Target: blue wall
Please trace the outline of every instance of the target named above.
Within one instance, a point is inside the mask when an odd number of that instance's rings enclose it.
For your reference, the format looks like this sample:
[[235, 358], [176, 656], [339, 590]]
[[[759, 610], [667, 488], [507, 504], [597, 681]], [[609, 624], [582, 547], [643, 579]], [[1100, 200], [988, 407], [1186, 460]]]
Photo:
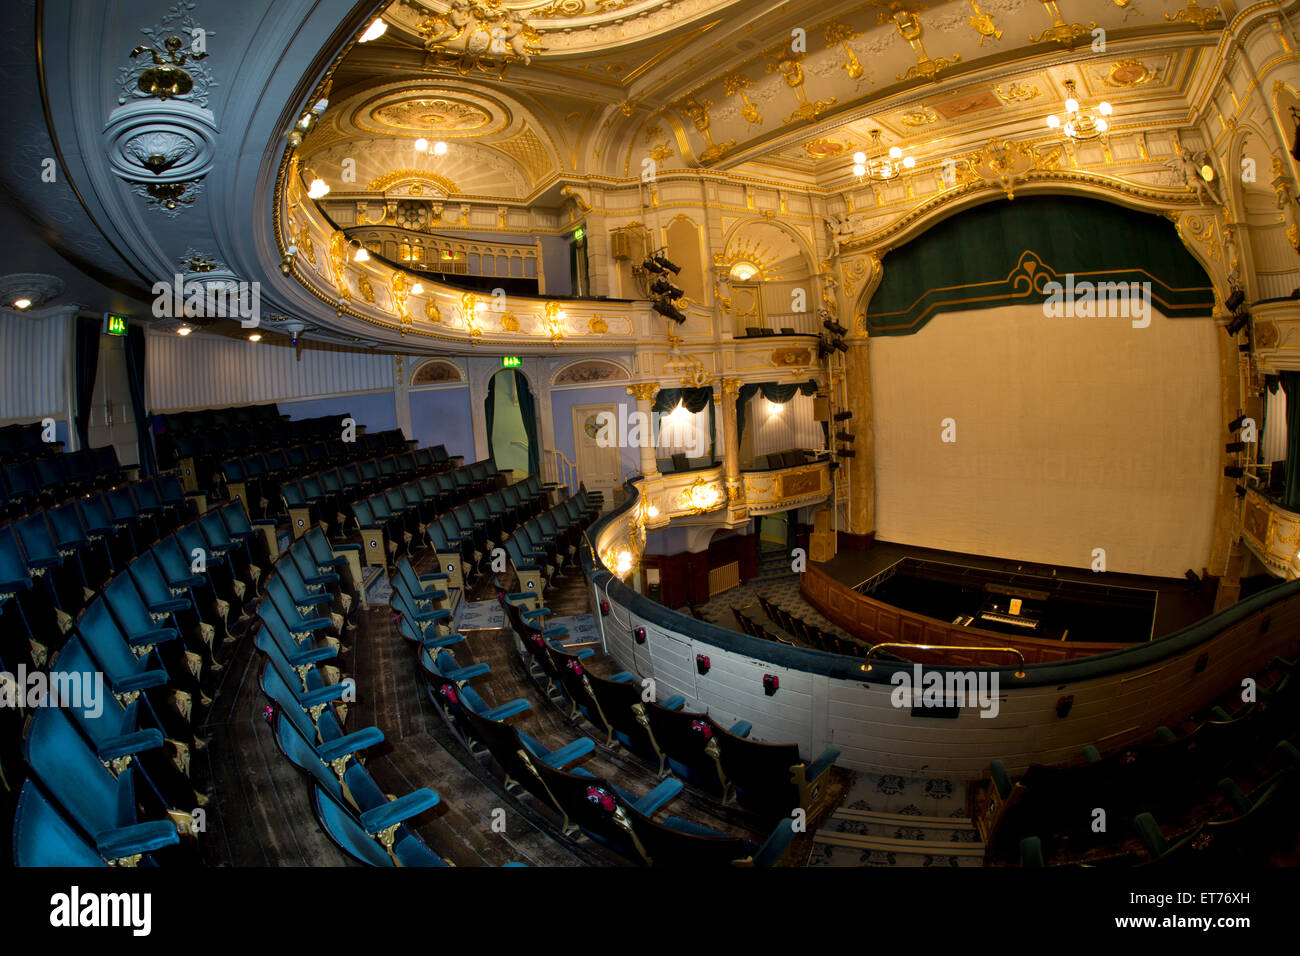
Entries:
[[462, 455], [467, 463], [475, 460], [473, 426], [471, 416], [470, 391], [466, 386], [461, 388], [414, 391], [409, 394], [413, 437], [421, 447], [443, 444], [450, 456]]
[[277, 403], [280, 413], [289, 415], [291, 420], [297, 420], [338, 415], [341, 433], [343, 418], [350, 415], [359, 427], [364, 425], [367, 432], [372, 434], [397, 427], [395, 399], [393, 392], [377, 392], [306, 400], [293, 402], [281, 401]]
[[[587, 389], [555, 390], [551, 394], [555, 448], [563, 453], [572, 461], [576, 461], [576, 454], [572, 418], [572, 410], [575, 406], [608, 403], [617, 407], [621, 402], [629, 414], [636, 410], [636, 398], [627, 393], [625, 386], [607, 386]], [[640, 450], [636, 448], [621, 448], [620, 453], [623, 474], [630, 468], [640, 469]]]

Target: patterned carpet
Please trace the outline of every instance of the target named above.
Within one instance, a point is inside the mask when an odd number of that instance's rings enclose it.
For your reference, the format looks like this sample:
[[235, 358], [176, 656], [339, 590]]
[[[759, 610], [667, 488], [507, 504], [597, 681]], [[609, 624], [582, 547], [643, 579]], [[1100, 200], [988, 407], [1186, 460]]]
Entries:
[[463, 601], [458, 604], [455, 614], [455, 629], [459, 631], [500, 628], [505, 626], [505, 613], [496, 600], [487, 600], [483, 601]]
[[799, 574], [788, 574], [753, 579], [737, 587], [717, 595], [708, 603], [697, 608], [703, 617], [710, 622], [732, 630], [739, 630], [732, 612], [733, 607], [741, 610], [748, 616], [755, 619], [769, 630], [777, 632], [803, 646], [804, 642], [782, 630], [774, 621], [770, 621], [764, 614], [758, 600], [760, 595], [823, 630], [841, 637], [851, 637], [847, 632], [833, 624], [803, 600], [799, 593]]
[[808, 865], [844, 867], [877, 866], [962, 867], [982, 865], [983, 849], [966, 811], [964, 789], [943, 778], [915, 778], [859, 772], [843, 805], [817, 831]]

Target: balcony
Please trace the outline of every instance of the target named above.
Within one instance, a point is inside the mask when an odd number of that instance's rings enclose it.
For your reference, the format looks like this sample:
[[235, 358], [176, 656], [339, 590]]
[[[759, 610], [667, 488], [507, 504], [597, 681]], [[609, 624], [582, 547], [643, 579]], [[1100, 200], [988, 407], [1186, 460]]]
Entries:
[[1247, 548], [1260, 560], [1271, 574], [1287, 580], [1300, 577], [1300, 514], [1289, 511], [1257, 490], [1251, 489], [1246, 494], [1242, 518], [1242, 539]]

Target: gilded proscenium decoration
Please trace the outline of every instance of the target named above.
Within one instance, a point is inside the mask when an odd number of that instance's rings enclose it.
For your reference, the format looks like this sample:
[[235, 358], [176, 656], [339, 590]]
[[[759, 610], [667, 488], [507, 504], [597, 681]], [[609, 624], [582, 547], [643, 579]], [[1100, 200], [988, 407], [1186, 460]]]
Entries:
[[478, 321], [478, 302], [475, 293], [464, 293], [461, 297], [461, 317], [467, 331], [474, 340], [482, 336], [482, 329]]
[[476, 70], [497, 77], [503, 77], [507, 67], [513, 63], [531, 64], [532, 56], [542, 51], [541, 37], [519, 11], [501, 8], [500, 0], [453, 0], [450, 10], [426, 17], [417, 28], [424, 41], [426, 52], [425, 68], [454, 66], [463, 77]]
[[983, 12], [975, 0], [968, 0], [973, 12], [968, 22], [977, 32], [980, 37], [979, 45], [982, 46], [985, 39], [1001, 39], [1003, 31], [997, 27], [991, 15]]
[[1173, 14], [1165, 13], [1166, 21], [1175, 22], [1186, 22], [1194, 25], [1203, 32], [1222, 21], [1222, 14], [1216, 5], [1206, 8], [1200, 7], [1195, 0], [1186, 0], [1186, 7]]
[[706, 141], [707, 147], [699, 156], [700, 163], [709, 163], [719, 159], [727, 150], [736, 146], [737, 140], [731, 139], [719, 144], [714, 142], [710, 126], [709, 108], [714, 104], [710, 99], [691, 96], [680, 104], [679, 109]]
[[825, 28], [825, 37], [828, 47], [837, 44], [841, 46], [846, 55], [846, 60], [842, 65], [851, 79], [861, 79], [864, 75], [864, 69], [857, 55], [847, 43], [860, 35], [849, 26], [833, 19]]
[[733, 72], [725, 75], [722, 79], [725, 95], [730, 96], [739, 94], [742, 100], [741, 116], [747, 121], [747, 130], [754, 125], [759, 125], [763, 124], [763, 118], [759, 113], [757, 108], [749, 98], [746, 90], [754, 86], [754, 82], [747, 75], [737, 72]]
[[660, 387], [657, 383], [637, 383], [626, 387], [627, 394], [634, 396], [639, 401], [652, 401]]
[[1098, 27], [1096, 21], [1090, 21], [1086, 26], [1081, 23], [1067, 23], [1062, 16], [1055, 0], [1041, 0], [1046, 11], [1053, 21], [1053, 25], [1036, 36], [1032, 34], [1028, 35], [1031, 41], [1040, 43], [1053, 42], [1072, 48], [1078, 40]]
[[899, 117], [899, 121], [904, 127], [914, 128], [935, 123], [939, 120], [939, 114], [929, 107], [920, 107], [903, 112]]
[[994, 87], [994, 94], [1004, 103], [1009, 103], [1027, 101], [1036, 98], [1039, 94], [1038, 87], [1019, 81], [1014, 81], [1006, 86], [998, 85]]
[[349, 245], [346, 237], [342, 230], [337, 230], [331, 237], [329, 248], [329, 265], [331, 280], [335, 287], [338, 299], [344, 301], [351, 300], [352, 296], [346, 277], [346, 265]]
[[393, 299], [394, 309], [402, 325], [402, 335], [406, 335], [406, 327], [411, 324], [411, 317], [407, 305], [407, 301], [409, 293], [409, 282], [405, 274], [399, 270], [394, 270], [390, 282], [390, 286]]
[[901, 3], [891, 3], [892, 18], [901, 37], [908, 42], [917, 58], [918, 62], [906, 71], [896, 75], [898, 80], [903, 81], [915, 79], [935, 80], [941, 71], [961, 61], [960, 54], [954, 54], [951, 58], [943, 57], [933, 59], [926, 53], [922, 40], [923, 29], [919, 20], [914, 13], [903, 7]]
[[1108, 86], [1122, 88], [1131, 88], [1149, 83], [1158, 78], [1160, 71], [1159, 67], [1153, 69], [1141, 61], [1135, 58], [1125, 58], [1113, 64], [1102, 81]]
[[1061, 146], [1043, 153], [1030, 144], [1017, 144], [1007, 139], [989, 138], [982, 150], [967, 157], [968, 168], [984, 180], [1000, 185], [1006, 193], [1008, 199], [1013, 199], [1015, 186], [1030, 170], [1055, 168], [1059, 165]]
[[560, 302], [548, 301], [544, 307], [543, 325], [551, 337], [553, 346], [557, 348], [564, 336], [564, 324], [566, 316], [560, 307]]
[[142, 72], [137, 82], [138, 88], [142, 93], [163, 100], [188, 94], [194, 87], [193, 76], [184, 68], [188, 60], [200, 60], [208, 56], [207, 51], [181, 53], [185, 42], [178, 36], [169, 36], [164, 41], [162, 50], [145, 45], [136, 46], [129, 55], [133, 59], [142, 54], [150, 54], [153, 65]]
[[774, 55], [776, 60], [765, 67], [768, 74], [779, 72], [787, 84], [793, 91], [799, 103], [796, 109], [784, 120], [784, 124], [813, 119], [830, 109], [837, 99], [833, 96], [825, 100], [810, 101], [804, 88], [804, 74], [802, 66], [803, 53], [796, 53], [787, 47], [783, 47]]

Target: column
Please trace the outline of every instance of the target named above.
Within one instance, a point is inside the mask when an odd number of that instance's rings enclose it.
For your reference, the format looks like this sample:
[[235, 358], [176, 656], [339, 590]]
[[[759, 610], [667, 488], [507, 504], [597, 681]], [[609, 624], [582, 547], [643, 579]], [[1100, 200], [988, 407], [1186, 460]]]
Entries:
[[[636, 383], [625, 390], [636, 398], [636, 409], [648, 429], [652, 421], [651, 414], [652, 401], [659, 388], [658, 383]], [[641, 472], [645, 478], [659, 478], [655, 453], [654, 437], [652, 432], [645, 435], [640, 447]]]
[[724, 452], [724, 476], [730, 508], [743, 510], [743, 482], [740, 476], [740, 455], [736, 403], [742, 380], [734, 378], [725, 378], [720, 381], [721, 394], [715, 392], [714, 401], [721, 404], [721, 413], [718, 417], [721, 423]]
[[852, 419], [841, 423], [831, 422], [831, 431], [844, 430], [854, 434], [856, 440], [852, 446], [856, 453], [856, 458], [842, 460], [840, 474], [842, 480], [846, 471], [850, 489], [850, 502], [847, 531], [860, 539], [859, 543], [864, 544], [866, 537], [874, 534], [874, 451], [869, 354], [869, 339], [855, 336], [848, 341], [850, 351], [844, 352], [847, 400], [845, 409], [853, 413]]

